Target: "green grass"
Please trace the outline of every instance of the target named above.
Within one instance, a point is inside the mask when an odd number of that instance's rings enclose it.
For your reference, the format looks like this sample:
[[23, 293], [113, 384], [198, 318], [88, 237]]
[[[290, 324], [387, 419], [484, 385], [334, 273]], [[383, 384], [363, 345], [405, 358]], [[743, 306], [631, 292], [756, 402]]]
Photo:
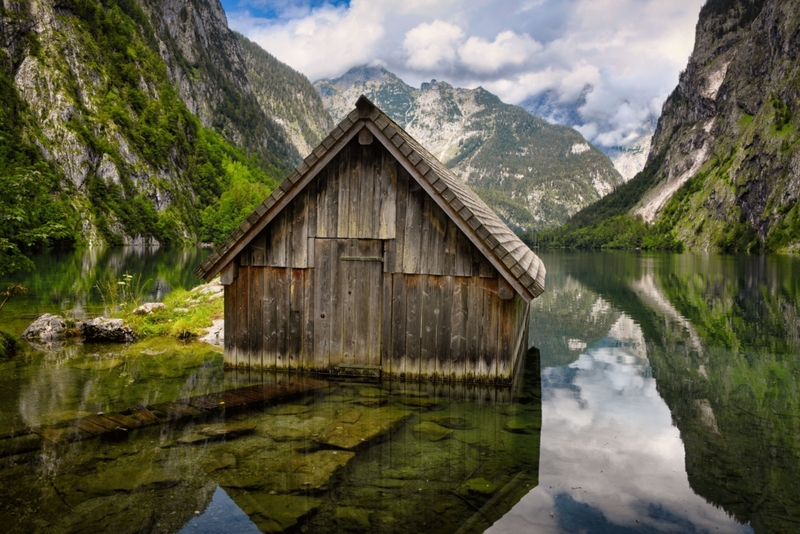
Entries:
[[205, 329], [212, 326], [214, 320], [223, 318], [223, 299], [219, 297], [213, 298], [201, 293], [196, 287], [194, 290], [175, 290], [168, 295], [163, 302], [168, 309], [161, 311], [157, 311], [148, 315], [134, 315], [131, 310], [115, 314], [122, 319], [142, 338], [158, 336], [165, 336], [184, 339], [205, 335]]

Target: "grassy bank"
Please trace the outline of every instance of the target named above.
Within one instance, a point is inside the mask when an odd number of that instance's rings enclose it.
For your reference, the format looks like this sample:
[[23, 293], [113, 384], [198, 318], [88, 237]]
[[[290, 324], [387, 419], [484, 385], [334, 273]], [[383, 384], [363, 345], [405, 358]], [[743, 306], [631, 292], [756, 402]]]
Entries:
[[214, 320], [223, 319], [223, 300], [218, 292], [205, 292], [210, 288], [215, 286], [204, 285], [192, 290], [176, 290], [170, 293], [164, 300], [165, 310], [158, 310], [146, 315], [133, 314], [133, 310], [120, 312], [114, 316], [121, 318], [142, 338], [156, 336], [168, 336], [183, 339], [201, 336], [205, 334], [207, 328], [212, 326]]

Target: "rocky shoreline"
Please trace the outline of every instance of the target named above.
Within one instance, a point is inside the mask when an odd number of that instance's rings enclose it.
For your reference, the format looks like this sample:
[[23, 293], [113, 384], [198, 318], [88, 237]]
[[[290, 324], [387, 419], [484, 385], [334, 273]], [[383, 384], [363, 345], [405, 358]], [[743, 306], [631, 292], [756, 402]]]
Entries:
[[[37, 348], [46, 350], [54, 344], [70, 340], [79, 340], [85, 343], [133, 343], [143, 337], [154, 335], [171, 335], [172, 332], [161, 331], [158, 326], [164, 327], [176, 322], [176, 317], [192, 323], [193, 313], [202, 307], [209, 308], [220, 308], [224, 288], [217, 281], [191, 289], [187, 296], [169, 303], [159, 302], [150, 302], [142, 304], [129, 312], [120, 312], [118, 317], [98, 317], [86, 320], [77, 320], [59, 315], [47, 313], [40, 316], [26, 328], [21, 337]], [[205, 324], [192, 324], [193, 328], [180, 328], [177, 337], [185, 339], [194, 337], [215, 346], [222, 346], [224, 331], [222, 318], [216, 318], [214, 311], [202, 315], [210, 318], [197, 321]]]

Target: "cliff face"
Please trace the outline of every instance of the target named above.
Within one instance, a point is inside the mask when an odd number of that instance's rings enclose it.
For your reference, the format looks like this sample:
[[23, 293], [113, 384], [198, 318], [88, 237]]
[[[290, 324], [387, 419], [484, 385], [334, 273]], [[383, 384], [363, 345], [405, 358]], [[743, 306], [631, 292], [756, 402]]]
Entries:
[[416, 89], [409, 86], [393, 74], [379, 67], [357, 67], [336, 80], [320, 80], [314, 84], [335, 120], [349, 112], [360, 94], [366, 95], [432, 153], [474, 189], [501, 217], [510, 227], [519, 230], [543, 229], [561, 224], [581, 208], [602, 197], [624, 181], [607, 157], [573, 129], [548, 123], [518, 107], [505, 104], [485, 89], [460, 89], [435, 80]]
[[158, 40], [158, 51], [166, 64], [170, 80], [189, 110], [199, 118], [204, 126], [215, 128], [233, 143], [261, 156], [270, 163], [284, 168], [289, 161], [299, 163], [300, 155], [286, 137], [282, 128], [262, 110], [252, 89], [238, 38], [228, 27], [224, 11], [218, 0], [137, 0], [150, 17]]
[[650, 222], [667, 222], [676, 236], [690, 248], [736, 250], [767, 248], [797, 250], [800, 246], [800, 208], [796, 202], [800, 193], [800, 65], [800, 2], [793, 0], [711, 0], [702, 8], [697, 26], [695, 48], [677, 87], [666, 102], [654, 136], [648, 164], [657, 179], [631, 212]]
[[[216, 239], [241, 216], [249, 214], [249, 204], [260, 202], [283, 175], [316, 143], [329, 120], [313, 87], [305, 78], [276, 61], [271, 64], [268, 76], [245, 60], [260, 57], [254, 50], [243, 55], [241, 37], [230, 31], [219, 0], [1, 0], [0, 5], [0, 88], [4, 109], [0, 116], [5, 136], [0, 139], [0, 154], [17, 156], [3, 158], [10, 185], [31, 184], [33, 176], [46, 176], [47, 186], [36, 189], [37, 200], [49, 207], [27, 226], [38, 227], [57, 221], [57, 231], [48, 234], [69, 241], [121, 244], [147, 244]], [[280, 101], [284, 94], [263, 90], [264, 83], [292, 75], [292, 94], [306, 95], [310, 116], [303, 127], [292, 128], [297, 105]], [[0, 211], [25, 210], [25, 206], [0, 203]], [[27, 246], [20, 240], [13, 234], [11, 246]], [[251, 75], [262, 90], [254, 92]], [[9, 235], [23, 231], [14, 227]]]

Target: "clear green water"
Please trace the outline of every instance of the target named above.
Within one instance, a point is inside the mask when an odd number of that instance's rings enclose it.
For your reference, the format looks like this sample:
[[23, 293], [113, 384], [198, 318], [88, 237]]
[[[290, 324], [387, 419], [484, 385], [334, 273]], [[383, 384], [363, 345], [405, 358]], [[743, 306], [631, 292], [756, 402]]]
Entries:
[[[152, 340], [121, 348], [68, 344], [47, 352], [28, 350], [0, 364], [0, 526], [11, 532], [485, 532], [800, 532], [800, 316], [800, 259], [791, 257], [542, 252], [548, 271], [546, 293], [533, 304], [529, 352], [521, 380], [513, 390], [422, 384], [332, 381], [312, 394], [240, 410], [215, 411], [202, 416], [58, 446], [25, 432], [34, 427], [59, 424], [86, 414], [115, 411], [288, 378], [223, 371], [220, 350], [197, 343]], [[163, 288], [195, 285], [191, 272], [204, 255], [198, 252], [137, 253], [114, 251], [87, 257], [85, 253], [40, 258], [43, 269], [23, 282], [35, 290], [0, 311], [1, 327], [18, 335], [38, 313], [58, 310], [87, 315], [101, 313], [103, 304], [90, 288], [108, 272], [145, 272]]]

